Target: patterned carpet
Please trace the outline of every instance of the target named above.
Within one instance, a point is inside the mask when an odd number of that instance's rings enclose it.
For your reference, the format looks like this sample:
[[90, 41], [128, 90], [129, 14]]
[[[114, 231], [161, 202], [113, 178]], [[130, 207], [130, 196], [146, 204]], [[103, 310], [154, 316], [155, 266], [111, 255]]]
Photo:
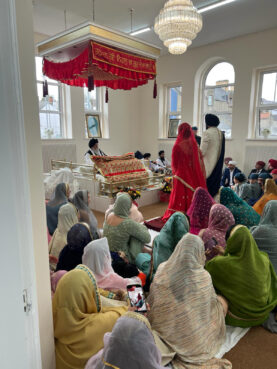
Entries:
[[[234, 348], [223, 357], [231, 361], [234, 369], [277, 369], [277, 335], [267, 331], [261, 327], [255, 327], [251, 329]], [[145, 219], [149, 219], [163, 215], [163, 214], [167, 207], [167, 204], [160, 203], [140, 208], [140, 209]], [[104, 219], [104, 214], [99, 212], [94, 211], [94, 213], [98, 219], [99, 227], [102, 227]]]

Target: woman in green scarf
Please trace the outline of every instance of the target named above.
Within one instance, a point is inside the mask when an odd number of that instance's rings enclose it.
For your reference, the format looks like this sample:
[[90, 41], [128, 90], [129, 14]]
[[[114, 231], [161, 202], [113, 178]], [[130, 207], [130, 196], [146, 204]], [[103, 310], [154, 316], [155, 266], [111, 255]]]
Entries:
[[114, 207], [111, 212], [107, 217], [104, 224], [103, 232], [103, 236], [107, 237], [110, 251], [117, 252], [123, 252], [130, 263], [134, 263], [137, 256], [142, 250], [146, 243], [150, 242], [151, 238], [147, 228], [144, 225], [140, 224], [129, 218], [130, 211], [132, 204], [131, 197], [127, 194], [123, 194], [116, 199]]
[[151, 276], [155, 274], [158, 267], [161, 263], [167, 261], [173, 252], [176, 246], [182, 237], [188, 232], [190, 227], [188, 218], [184, 214], [180, 212], [176, 212], [171, 216], [162, 229], [159, 235], [154, 239], [153, 245], [153, 249], [152, 264], [151, 261], [151, 256], [145, 253], [141, 253], [137, 256], [136, 261], [136, 265], [141, 271], [147, 275], [152, 271]]
[[269, 314], [277, 305], [277, 278], [272, 265], [266, 253], [259, 251], [256, 243], [249, 230], [245, 226], [239, 225], [232, 230], [230, 237], [227, 242], [227, 248], [222, 256], [218, 255], [206, 264], [206, 269], [211, 275], [214, 286], [219, 294], [223, 296], [228, 300], [229, 308], [226, 318], [226, 324], [234, 326], [244, 327], [248, 327], [260, 325], [268, 318]]
[[260, 220], [260, 216], [253, 208], [240, 198], [237, 195], [231, 188], [225, 187], [220, 188], [220, 203], [228, 208], [232, 213], [235, 219], [236, 224], [244, 225], [249, 228], [253, 226], [258, 225]]

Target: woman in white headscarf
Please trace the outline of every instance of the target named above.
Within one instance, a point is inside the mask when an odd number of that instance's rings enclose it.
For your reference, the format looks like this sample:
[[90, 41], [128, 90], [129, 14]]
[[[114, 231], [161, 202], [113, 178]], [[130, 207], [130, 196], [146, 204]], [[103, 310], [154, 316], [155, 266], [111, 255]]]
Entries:
[[75, 206], [70, 203], [62, 206], [59, 211], [58, 216], [58, 225], [56, 230], [53, 235], [53, 236], [49, 245], [49, 253], [51, 256], [51, 269], [56, 268], [56, 264], [54, 260], [55, 258], [58, 260], [61, 251], [67, 243], [67, 234], [68, 232], [74, 224], [78, 223], [78, 212]]
[[161, 363], [161, 355], [156, 345], [148, 320], [142, 315], [128, 311], [124, 316], [118, 319], [111, 333], [106, 333], [104, 336], [104, 348], [89, 360], [85, 368], [86, 369], [104, 369], [108, 368], [133, 369], [165, 369]]
[[198, 369], [203, 368], [224, 369], [231, 368], [231, 362], [214, 358], [225, 339], [225, 316], [227, 312], [228, 304], [222, 297], [216, 295], [210, 274], [204, 269], [205, 259], [205, 251], [203, 241], [197, 236], [187, 233], [179, 242], [171, 256], [167, 262], [160, 264], [151, 287], [148, 300], [151, 309], [148, 315], [152, 328], [175, 354], [172, 364], [174, 368]]
[[126, 289], [127, 285], [136, 283], [141, 284], [141, 280], [137, 277], [129, 278], [124, 278], [115, 273], [112, 267], [111, 262], [111, 257], [108, 242], [106, 237], [98, 240], [91, 241], [85, 248], [82, 259], [83, 264], [91, 269], [96, 279], [98, 286], [103, 289], [113, 290], [114, 289]]

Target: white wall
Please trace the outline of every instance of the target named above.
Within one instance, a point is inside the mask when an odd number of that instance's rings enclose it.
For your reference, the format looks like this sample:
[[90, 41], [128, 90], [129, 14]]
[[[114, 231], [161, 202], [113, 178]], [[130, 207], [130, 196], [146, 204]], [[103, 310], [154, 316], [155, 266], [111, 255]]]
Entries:
[[[276, 146], [276, 141], [247, 141], [249, 117], [250, 98], [252, 78], [253, 72], [255, 68], [277, 64], [277, 50], [275, 46], [277, 39], [277, 29], [273, 29], [265, 31], [189, 50], [184, 54], [180, 56], [167, 55], [160, 58], [158, 62], [158, 86], [160, 90], [163, 84], [174, 82], [181, 82], [183, 87], [182, 112], [182, 120], [197, 126], [198, 122], [193, 121], [195, 81], [195, 76], [198, 70], [208, 59], [216, 57], [221, 58], [233, 64], [236, 74], [236, 81], [234, 98], [233, 103], [233, 125], [232, 140], [228, 140], [226, 146], [226, 156], [231, 156], [238, 161], [239, 165], [243, 168], [245, 159], [246, 146]], [[143, 137], [142, 144], [142, 149], [146, 151], [157, 152], [162, 146], [166, 151], [167, 155], [170, 155], [174, 140], [158, 140], [159, 122], [159, 108], [156, 102], [148, 98], [151, 92], [152, 86], [146, 86], [140, 91], [141, 95], [141, 107], [140, 114], [141, 129]], [[277, 157], [277, 148], [275, 157]]]

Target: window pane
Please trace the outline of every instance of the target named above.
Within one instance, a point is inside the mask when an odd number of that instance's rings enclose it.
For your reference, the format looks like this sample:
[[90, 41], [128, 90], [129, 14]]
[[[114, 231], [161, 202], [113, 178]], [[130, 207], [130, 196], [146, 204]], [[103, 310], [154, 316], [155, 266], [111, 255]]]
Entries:
[[90, 92], [89, 93], [87, 88], [84, 88], [84, 103], [85, 111], [88, 112], [95, 111], [99, 111], [98, 94], [98, 89], [96, 88], [92, 91]]
[[37, 81], [42, 81], [46, 79], [48, 82], [57, 83], [59, 83], [55, 80], [53, 80], [47, 77], [43, 76], [42, 69], [42, 61], [43, 59], [44, 58], [36, 56], [38, 57], [35, 57], [36, 69], [36, 77]]
[[270, 131], [269, 136], [277, 136], [277, 109], [274, 109], [270, 110], [260, 110], [259, 115], [259, 135], [262, 136], [263, 136], [263, 130], [267, 129]]
[[182, 88], [181, 86], [177, 86], [175, 87], [169, 88], [169, 111], [172, 112], [181, 112], [181, 104], [182, 92]]
[[62, 132], [61, 128], [60, 115], [55, 113], [40, 113], [40, 124], [41, 138], [47, 139], [54, 138], [62, 138]]
[[233, 66], [229, 63], [223, 62], [216, 64], [210, 71], [207, 76], [206, 81], [206, 86], [212, 86], [229, 84], [233, 84], [235, 81], [235, 74]]
[[262, 90], [261, 99], [260, 103], [263, 105], [269, 104], [273, 104], [277, 103], [277, 72], [273, 72], [275, 73], [266, 73], [263, 75], [262, 84]]
[[168, 137], [173, 137], [171, 138], [177, 137], [178, 129], [179, 124], [180, 126], [181, 120], [181, 115], [173, 116], [175, 115], [170, 115], [169, 118], [168, 133]]
[[[231, 138], [232, 128], [232, 114], [230, 113], [225, 113], [215, 112], [211, 112], [216, 115], [217, 115], [220, 121], [220, 125], [217, 127], [221, 130], [225, 132], [225, 138]], [[203, 124], [205, 127], [205, 115], [204, 113], [203, 120]]]
[[206, 113], [215, 111], [218, 112], [227, 112], [232, 113], [233, 97], [234, 90], [234, 86], [230, 86], [226, 87], [219, 87], [215, 88], [207, 89], [204, 90], [204, 112]]
[[49, 95], [45, 97], [43, 97], [43, 87], [42, 83], [37, 83], [37, 90], [39, 101], [39, 110], [52, 111], [59, 111], [59, 88], [58, 86], [48, 85], [48, 91]]

